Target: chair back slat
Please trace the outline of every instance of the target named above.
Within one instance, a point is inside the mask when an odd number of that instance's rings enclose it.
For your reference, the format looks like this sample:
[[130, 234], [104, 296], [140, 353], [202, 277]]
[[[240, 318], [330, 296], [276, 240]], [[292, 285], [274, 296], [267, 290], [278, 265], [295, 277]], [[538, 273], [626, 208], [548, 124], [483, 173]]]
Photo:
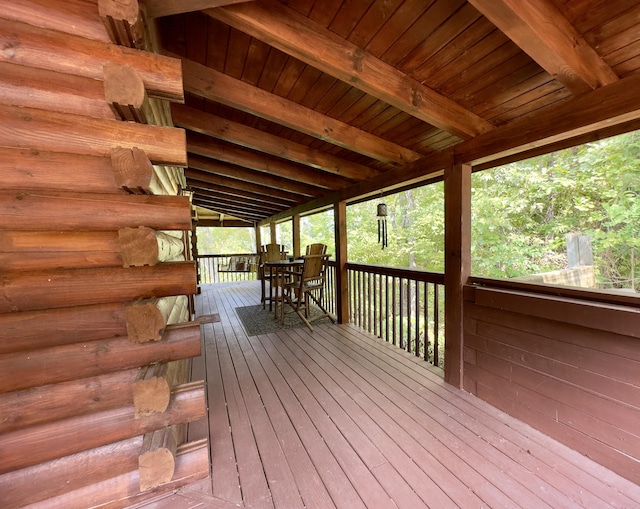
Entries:
[[286, 252], [283, 245], [277, 244], [271, 244], [263, 245], [261, 255], [261, 263], [278, 261], [286, 259]]
[[327, 249], [327, 245], [325, 244], [319, 243], [315, 243], [313, 244], [307, 245], [306, 250], [306, 254], [309, 255], [319, 255], [326, 254]]

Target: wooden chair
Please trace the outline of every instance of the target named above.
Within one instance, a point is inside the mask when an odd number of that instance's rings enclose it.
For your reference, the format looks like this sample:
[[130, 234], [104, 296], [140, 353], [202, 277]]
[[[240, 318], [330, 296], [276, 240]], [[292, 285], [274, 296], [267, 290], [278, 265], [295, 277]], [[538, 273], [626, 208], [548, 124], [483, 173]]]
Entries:
[[314, 255], [319, 254], [321, 255], [326, 254], [327, 249], [327, 245], [326, 244], [318, 243], [313, 243], [315, 244], [310, 244], [306, 246], [306, 255]]
[[[265, 271], [264, 263], [278, 261], [286, 259], [287, 252], [284, 249], [283, 245], [271, 243], [273, 244], [262, 245], [261, 249], [259, 266], [261, 283], [261, 301], [263, 304], [263, 308], [266, 308], [266, 301], [269, 300], [269, 308], [271, 311], [273, 298], [271, 295], [272, 280], [275, 276], [269, 271]], [[266, 283], [268, 281], [270, 286], [269, 297], [267, 300], [266, 291]]]
[[[283, 285], [283, 290], [281, 296], [281, 322], [284, 323], [285, 305], [289, 306], [298, 315], [311, 331], [314, 331], [311, 322], [327, 316], [335, 323], [335, 318], [321, 305], [322, 297], [321, 293], [324, 286], [329, 255], [325, 254], [310, 254], [303, 256], [303, 263], [300, 270], [294, 271], [284, 271], [289, 278]], [[310, 319], [310, 299], [319, 307], [323, 314]], [[320, 297], [315, 296], [316, 292], [320, 292]]]

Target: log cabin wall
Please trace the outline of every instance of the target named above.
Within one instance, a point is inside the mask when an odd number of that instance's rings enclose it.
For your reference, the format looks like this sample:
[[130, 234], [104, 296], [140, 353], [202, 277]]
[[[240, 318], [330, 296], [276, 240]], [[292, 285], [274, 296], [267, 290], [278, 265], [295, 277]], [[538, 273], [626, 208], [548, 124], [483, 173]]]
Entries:
[[168, 101], [183, 101], [180, 61], [152, 53], [143, 15], [135, 2], [83, 0], [60, 1], [18, 0], [4, 4], [0, 16], [0, 383], [0, 498], [3, 509], [32, 504], [49, 507], [123, 507], [209, 475], [207, 439], [187, 441], [187, 424], [205, 417], [204, 382], [190, 380], [190, 358], [200, 355], [200, 324], [191, 321], [187, 298], [196, 292], [196, 269], [188, 254], [192, 215], [189, 197], [176, 195], [185, 183], [186, 148], [184, 130], [171, 127]]
[[497, 288], [466, 286], [464, 313], [464, 383], [465, 389], [636, 483], [640, 483], [640, 439], [637, 432], [640, 419], [640, 402], [637, 391], [640, 356], [638, 345], [640, 338], [640, 311], [633, 305], [604, 305], [597, 302]]

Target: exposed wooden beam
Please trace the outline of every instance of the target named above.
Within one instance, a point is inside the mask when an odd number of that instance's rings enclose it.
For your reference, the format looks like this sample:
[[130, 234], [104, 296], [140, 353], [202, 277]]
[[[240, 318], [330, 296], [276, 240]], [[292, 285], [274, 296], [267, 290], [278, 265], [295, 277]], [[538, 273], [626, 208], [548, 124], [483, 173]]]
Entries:
[[[241, 179], [308, 196], [317, 196], [322, 193], [323, 188], [299, 181], [294, 173], [289, 179], [272, 172], [256, 170], [245, 165], [246, 161], [252, 165], [256, 165], [247, 154], [220, 154], [217, 146], [212, 141], [197, 139], [191, 137], [188, 145], [189, 157], [189, 166], [203, 170], [216, 172], [234, 178]], [[194, 154], [205, 157], [195, 157], [190, 154]], [[217, 161], [221, 161], [229, 164], [222, 164]], [[297, 175], [302, 176], [301, 170]]]
[[276, 1], [265, 0], [204, 11], [209, 15], [349, 84], [411, 115], [461, 138], [466, 139], [491, 130], [493, 126], [487, 121], [374, 56]]
[[245, 173], [238, 175], [238, 171], [243, 169], [235, 169], [231, 166], [219, 164], [214, 161], [209, 161], [205, 158], [194, 159], [194, 165], [187, 169], [185, 173], [188, 179], [193, 179], [211, 184], [215, 186], [220, 185], [258, 194], [268, 193], [272, 197], [292, 202], [292, 204], [298, 203], [314, 196], [303, 193], [288, 190], [279, 184], [283, 179], [272, 178], [268, 176], [263, 177], [259, 174], [255, 175], [261, 177], [264, 181], [258, 181], [250, 176], [250, 170], [246, 170], [248, 179], [242, 177]]
[[614, 72], [562, 14], [551, 0], [539, 0], [532, 2], [517, 0], [470, 0], [471, 4], [476, 8], [534, 60], [550, 74], [555, 77], [576, 95], [613, 83], [619, 79]]
[[236, 204], [240, 206], [250, 207], [255, 211], [269, 215], [274, 213], [282, 209], [282, 206], [278, 207], [279, 206], [268, 205], [258, 199], [240, 198], [224, 193], [219, 192], [217, 189], [213, 190], [205, 188], [201, 188], [197, 186], [193, 186], [196, 190], [196, 195], [205, 199], [210, 198], [231, 205]]
[[[215, 187], [205, 181], [197, 180], [197, 178], [192, 177], [188, 178], [191, 188], [211, 190], [215, 190], [215, 192], [231, 197], [236, 197], [244, 201], [251, 202], [253, 201], [258, 202], [263, 205], [270, 205], [280, 209], [284, 207], [289, 207], [291, 202], [283, 199], [279, 199], [272, 196], [259, 193], [255, 193], [241, 190], [233, 186], [229, 186], [215, 185]], [[3, 237], [0, 231], [0, 239]]]
[[217, 219], [200, 219], [198, 222], [198, 226], [205, 227], [253, 227], [255, 223], [254, 221], [247, 221], [239, 219], [225, 219], [221, 220]]
[[399, 168], [396, 168], [374, 178], [362, 181], [348, 188], [330, 193], [287, 210], [270, 217], [260, 223], [261, 225], [279, 221], [290, 217], [295, 214], [302, 214], [310, 211], [328, 207], [342, 201], [348, 202], [366, 195], [377, 195], [383, 189], [392, 189], [405, 186], [411, 182], [420, 182], [441, 177], [444, 169], [453, 163], [453, 151], [449, 149], [441, 152], [434, 153], [429, 156]]
[[224, 74], [213, 69], [187, 59], [183, 59], [183, 82], [185, 91], [238, 109], [302, 132], [322, 140], [384, 162], [394, 162], [402, 164], [421, 158], [420, 154], [329, 117], [291, 101]]
[[249, 0], [144, 0], [144, 4], [146, 8], [146, 14], [149, 18], [153, 18], [196, 11], [238, 3], [246, 2]]
[[265, 217], [265, 214], [258, 213], [250, 209], [245, 207], [224, 205], [213, 199], [203, 198], [195, 198], [194, 203], [206, 206], [221, 213], [229, 214], [238, 217], [253, 220], [259, 220]]
[[312, 186], [324, 189], [335, 189], [347, 187], [353, 180], [301, 166], [283, 159], [259, 153], [207, 136], [189, 133], [188, 152], [195, 142], [207, 145], [211, 151], [209, 157], [231, 164], [276, 176], [297, 181]]
[[206, 196], [208, 197], [200, 198], [196, 202], [209, 204], [212, 208], [226, 214], [228, 213], [237, 217], [243, 217], [248, 219], [259, 220], [270, 215], [268, 212], [260, 211], [249, 205], [245, 205], [240, 203], [231, 203], [212, 197]]
[[190, 107], [174, 104], [172, 108], [172, 117], [175, 125], [190, 130], [244, 147], [286, 159], [347, 178], [359, 180], [377, 175], [379, 172], [371, 168], [339, 158], [325, 152], [320, 151], [245, 125], [218, 117]]

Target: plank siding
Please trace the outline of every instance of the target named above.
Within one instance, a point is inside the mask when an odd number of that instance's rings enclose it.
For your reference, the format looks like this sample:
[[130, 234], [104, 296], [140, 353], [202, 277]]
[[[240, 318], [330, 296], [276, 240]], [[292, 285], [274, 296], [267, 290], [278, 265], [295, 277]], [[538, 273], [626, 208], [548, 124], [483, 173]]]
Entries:
[[162, 509], [197, 500], [204, 507], [372, 507], [460, 507], [567, 507], [634, 507], [640, 504], [640, 487], [466, 392], [451, 387], [419, 359], [373, 337], [352, 324], [316, 326], [313, 334], [303, 327], [248, 338], [236, 314], [235, 307], [258, 304], [260, 293], [258, 281], [205, 285], [196, 299], [197, 314], [219, 313], [221, 322], [203, 325], [213, 472], [212, 481], [196, 498], [191, 491], [182, 489], [170, 499], [157, 500], [148, 508]]
[[640, 316], [634, 307], [606, 306], [567, 299], [526, 295], [526, 293], [483, 288], [469, 293], [469, 298], [465, 303], [465, 388], [479, 397], [594, 459], [636, 483], [640, 481], [640, 441], [637, 425], [640, 420], [640, 360], [637, 347]]

